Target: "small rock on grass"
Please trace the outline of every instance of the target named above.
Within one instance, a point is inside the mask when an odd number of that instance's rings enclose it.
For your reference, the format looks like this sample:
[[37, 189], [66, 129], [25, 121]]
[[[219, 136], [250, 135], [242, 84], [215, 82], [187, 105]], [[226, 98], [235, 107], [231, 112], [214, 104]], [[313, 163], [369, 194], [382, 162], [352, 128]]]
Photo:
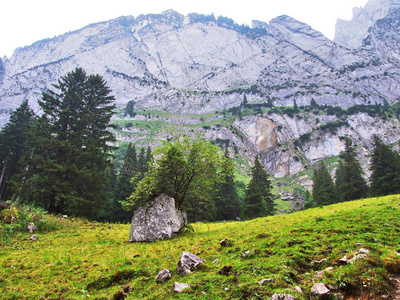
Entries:
[[175, 282], [174, 285], [174, 291], [179, 293], [180, 292], [181, 292], [186, 289], [189, 288], [189, 285], [185, 283], [183, 283]]
[[177, 265], [178, 273], [183, 275], [187, 275], [192, 272], [190, 271], [193, 269], [205, 262], [201, 258], [189, 252], [183, 252]]
[[298, 286], [295, 287], [295, 288], [297, 292], [303, 295], [303, 293], [302, 289]]
[[312, 294], [317, 295], [325, 295], [329, 293], [330, 292], [328, 288], [322, 283], [315, 283], [311, 290]]
[[287, 294], [274, 294], [271, 298], [270, 300], [296, 300], [297, 298], [291, 295]]
[[39, 238], [35, 235], [32, 235], [30, 238], [30, 240], [35, 241], [39, 240], [37, 239]]
[[313, 263], [316, 264], [321, 264], [326, 262], [328, 260], [326, 259], [323, 259], [319, 260], [314, 260]]
[[34, 223], [31, 222], [27, 227], [28, 232], [31, 233], [35, 233], [33, 232], [37, 231], [37, 228]]
[[228, 247], [232, 246], [232, 242], [227, 239], [224, 239], [220, 241], [220, 245], [224, 247]]
[[155, 280], [157, 281], [155, 282], [162, 282], [170, 279], [171, 277], [171, 273], [168, 269], [164, 269], [160, 271], [157, 276]]
[[267, 279], [262, 279], [258, 281], [258, 284], [263, 285], [267, 285], [265, 284], [270, 283], [274, 281], [270, 278]]
[[362, 248], [361, 249], [360, 248], [358, 252], [364, 254], [369, 254], [370, 252], [368, 249]]

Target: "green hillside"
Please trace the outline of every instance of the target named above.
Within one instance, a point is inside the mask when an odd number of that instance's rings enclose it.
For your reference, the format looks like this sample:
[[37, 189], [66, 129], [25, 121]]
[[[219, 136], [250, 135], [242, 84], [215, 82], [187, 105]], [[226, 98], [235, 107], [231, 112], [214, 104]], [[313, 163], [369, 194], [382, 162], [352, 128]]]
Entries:
[[[0, 255], [0, 293], [2, 299], [124, 299], [122, 289], [129, 299], [268, 299], [275, 293], [291, 294], [299, 299], [315, 299], [310, 290], [315, 283], [322, 282], [331, 290], [331, 294], [340, 293], [364, 299], [376, 299], [381, 295], [389, 295], [391, 287], [389, 278], [400, 276], [400, 196], [388, 196], [338, 204], [291, 214], [257, 219], [243, 222], [201, 223], [191, 224], [194, 232], [190, 230], [170, 240], [153, 243], [128, 243], [129, 225], [95, 223], [78, 219], [54, 219], [56, 230], [36, 233], [39, 239], [31, 242], [29, 233], [11, 233], [2, 228]], [[189, 251], [207, 261], [186, 277], [176, 274], [176, 266], [182, 251]], [[362, 247], [370, 251], [366, 258], [357, 260], [352, 264], [341, 265], [339, 261], [345, 254], [349, 258]], [[162, 283], [155, 283], [156, 274], [165, 267], [173, 272], [172, 279]], [[191, 287], [178, 294], [173, 291], [173, 282], [187, 283]], [[228, 239], [232, 245], [224, 247], [218, 243], [223, 239]], [[263, 285], [257, 283], [262, 279], [271, 279]], [[302, 289], [303, 295], [296, 291], [296, 285]], [[318, 272], [332, 266], [331, 271]], [[248, 250], [248, 255], [241, 255]]]

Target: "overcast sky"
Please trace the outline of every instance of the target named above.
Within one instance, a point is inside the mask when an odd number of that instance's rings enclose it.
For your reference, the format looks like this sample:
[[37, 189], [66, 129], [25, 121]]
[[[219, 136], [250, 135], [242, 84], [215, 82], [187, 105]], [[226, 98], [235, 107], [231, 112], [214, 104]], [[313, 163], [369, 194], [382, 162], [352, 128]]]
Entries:
[[136, 16], [149, 13], [159, 13], [168, 9], [173, 9], [185, 15], [194, 12], [206, 14], [214, 13], [216, 17], [220, 15], [231, 18], [237, 23], [250, 25], [252, 20], [259, 20], [267, 22], [280, 15], [285, 14], [309, 25], [321, 32], [328, 38], [333, 39], [336, 20], [340, 18], [349, 20], [352, 16], [352, 8], [366, 5], [367, 0], [199, 0], [195, 1], [191, 0], [83, 0], [3, 0], [0, 4], [0, 57], [6, 56], [10, 57], [16, 48], [29, 45], [39, 40], [56, 36], [81, 28], [89, 24], [129, 15]]

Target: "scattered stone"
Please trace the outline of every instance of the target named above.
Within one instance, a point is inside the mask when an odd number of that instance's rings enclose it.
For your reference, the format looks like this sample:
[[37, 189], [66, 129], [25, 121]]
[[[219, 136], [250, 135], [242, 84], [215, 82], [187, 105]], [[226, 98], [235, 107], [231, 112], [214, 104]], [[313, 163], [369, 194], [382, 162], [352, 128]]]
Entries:
[[236, 221], [241, 221], [241, 218], [237, 217], [236, 216]]
[[37, 239], [39, 238], [35, 235], [32, 235], [30, 238], [30, 240], [35, 241], [39, 240]]
[[201, 295], [206, 296], [208, 294], [206, 292], [202, 291], [201, 290]]
[[229, 291], [229, 288], [225, 287], [224, 289], [225, 291]]
[[68, 215], [62, 215], [63, 220], [64, 219], [68, 218]]
[[273, 279], [269, 278], [267, 279], [262, 279], [258, 281], [258, 284], [263, 285], [267, 285], [265, 284], [269, 283], [273, 282]]
[[360, 243], [355, 244], [358, 246], [362, 246], [364, 244], [360, 242]]
[[176, 208], [174, 199], [163, 194], [162, 194], [149, 203], [136, 210], [132, 219], [132, 224], [130, 228], [130, 242], [145, 242], [166, 239], [170, 239], [174, 234], [179, 232], [187, 223], [187, 213]]
[[316, 260], [312, 261], [316, 264], [321, 264], [326, 262], [328, 260], [326, 259], [322, 259], [317, 261]]
[[333, 271], [333, 267], [329, 267], [325, 269], [324, 270], [324, 271], [329, 272]]
[[246, 257], [250, 255], [251, 253], [251, 251], [247, 250], [249, 251], [246, 251], [242, 253], [241, 254], [242, 257]]
[[178, 274], [186, 275], [192, 272], [190, 271], [195, 268], [199, 265], [205, 262], [203, 260], [197, 256], [189, 252], [183, 252], [181, 256], [177, 266], [178, 272]]
[[216, 259], [211, 263], [215, 264], [220, 260]]
[[359, 259], [364, 259], [368, 256], [364, 254], [358, 254], [356, 255], [352, 258], [348, 260], [348, 263], [352, 263], [350, 264], [355, 263], [353, 262]]
[[297, 292], [303, 295], [303, 293], [302, 289], [298, 286], [295, 287], [295, 288]]
[[358, 252], [364, 254], [369, 254], [370, 252], [368, 249], [362, 248], [361, 249], [360, 248]]
[[342, 264], [347, 264], [348, 261], [347, 256], [342, 257], [344, 258], [339, 259], [339, 263]]
[[328, 288], [322, 283], [317, 283], [312, 287], [311, 292], [312, 294], [317, 295], [325, 295], [329, 293], [330, 292]]
[[228, 241], [230, 240], [224, 239], [220, 241], [220, 245], [224, 247], [228, 247], [232, 246], [232, 242]]
[[232, 266], [225, 266], [217, 273], [221, 275], [229, 276], [229, 275], [231, 272], [233, 268]]
[[186, 289], [189, 288], [189, 285], [185, 283], [183, 283], [175, 282], [174, 285], [174, 291], [179, 293], [180, 292], [181, 292]]
[[37, 228], [34, 223], [29, 223], [29, 225], [27, 227], [28, 232], [30, 233], [34, 233], [36, 230], [37, 232]]
[[314, 279], [315, 278], [323, 279], [324, 273], [324, 271], [315, 271]]
[[291, 295], [287, 294], [275, 294], [269, 299], [272, 300], [296, 300], [297, 298]]
[[170, 279], [171, 277], [171, 273], [168, 269], [164, 269], [160, 271], [157, 276], [155, 280], [157, 281], [155, 282], [162, 282]]

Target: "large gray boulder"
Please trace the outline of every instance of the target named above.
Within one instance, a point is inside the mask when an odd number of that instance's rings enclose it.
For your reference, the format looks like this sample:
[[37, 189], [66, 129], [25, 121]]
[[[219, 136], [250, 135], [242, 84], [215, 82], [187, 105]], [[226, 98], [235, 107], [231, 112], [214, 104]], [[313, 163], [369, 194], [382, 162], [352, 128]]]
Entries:
[[130, 242], [148, 242], [165, 239], [170, 239], [174, 233], [177, 233], [182, 228], [187, 225], [187, 213], [176, 208], [174, 199], [163, 194], [162, 194], [149, 203], [135, 211], [132, 220], [132, 224], [130, 230]]

